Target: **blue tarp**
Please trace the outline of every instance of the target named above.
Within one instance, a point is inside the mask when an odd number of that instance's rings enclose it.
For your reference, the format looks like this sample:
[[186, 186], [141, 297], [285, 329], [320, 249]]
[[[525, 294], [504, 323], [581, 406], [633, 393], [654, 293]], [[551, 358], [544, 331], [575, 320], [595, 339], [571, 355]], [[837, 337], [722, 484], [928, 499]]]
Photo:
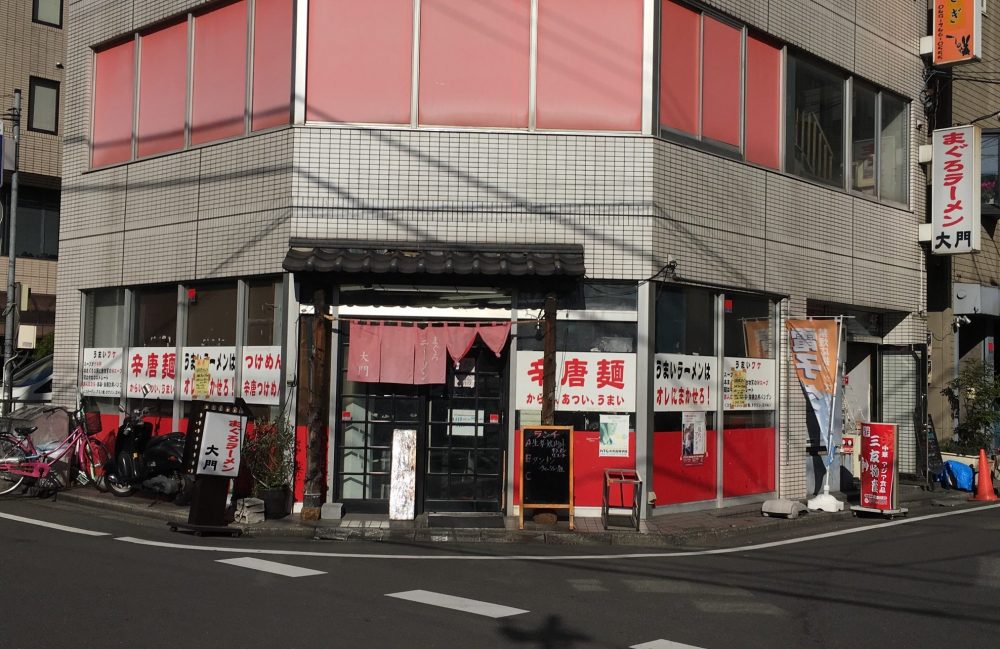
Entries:
[[944, 462], [944, 471], [941, 479], [944, 486], [948, 488], [953, 488], [970, 492], [974, 490], [975, 476], [975, 472], [971, 466], [952, 460]]

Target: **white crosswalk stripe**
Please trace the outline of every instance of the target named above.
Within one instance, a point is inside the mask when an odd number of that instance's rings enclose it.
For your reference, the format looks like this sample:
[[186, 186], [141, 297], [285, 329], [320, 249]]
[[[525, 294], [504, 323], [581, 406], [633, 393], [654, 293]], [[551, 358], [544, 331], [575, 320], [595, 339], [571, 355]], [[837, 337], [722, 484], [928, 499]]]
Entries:
[[666, 640], [660, 639], [632, 646], [629, 649], [702, 649], [694, 646]]
[[522, 614], [529, 611], [495, 604], [423, 590], [414, 590], [403, 592], [388, 594], [386, 596], [424, 604], [457, 610], [493, 618], [499, 618]]
[[240, 558], [217, 560], [220, 563], [256, 570], [289, 577], [301, 577], [327, 574], [324, 572], [276, 562], [263, 560], [250, 557], [240, 557]]

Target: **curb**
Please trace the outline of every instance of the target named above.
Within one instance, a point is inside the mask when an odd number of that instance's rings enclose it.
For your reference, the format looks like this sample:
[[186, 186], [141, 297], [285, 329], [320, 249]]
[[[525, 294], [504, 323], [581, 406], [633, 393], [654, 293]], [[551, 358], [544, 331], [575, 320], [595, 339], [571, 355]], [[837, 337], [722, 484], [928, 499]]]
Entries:
[[[757, 534], [796, 528], [804, 530], [823, 526], [841, 525], [853, 519], [851, 511], [846, 507], [841, 513], [811, 512], [796, 518], [764, 517], [749, 510], [729, 523], [678, 529], [662, 529], [667, 523], [664, 519], [646, 522], [652, 529], [646, 533], [627, 530], [576, 531], [561, 529], [437, 528], [402, 526], [378, 527], [355, 527], [325, 526], [323, 521], [302, 521], [296, 516], [251, 525], [231, 523], [230, 527], [241, 531], [244, 536], [256, 538], [296, 538], [348, 542], [444, 543], [537, 544], [572, 546], [668, 547], [680, 548], [713, 544], [727, 539], [750, 538]], [[168, 522], [187, 523], [187, 510], [162, 501], [115, 497], [94, 492], [69, 489], [58, 492], [55, 500], [126, 515]], [[945, 494], [922, 494], [902, 504], [924, 506], [940, 505], [959, 506], [958, 497], [939, 497]], [[724, 521], [727, 517], [710, 514], [715, 521]]]

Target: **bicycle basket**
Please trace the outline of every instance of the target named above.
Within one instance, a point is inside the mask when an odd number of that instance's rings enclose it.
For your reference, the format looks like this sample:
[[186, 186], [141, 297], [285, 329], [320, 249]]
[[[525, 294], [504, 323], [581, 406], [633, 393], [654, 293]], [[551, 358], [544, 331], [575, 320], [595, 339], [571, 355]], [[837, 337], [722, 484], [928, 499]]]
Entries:
[[100, 412], [97, 411], [93, 412], [86, 412], [84, 415], [84, 425], [87, 435], [94, 435], [102, 431], [102, 420]]

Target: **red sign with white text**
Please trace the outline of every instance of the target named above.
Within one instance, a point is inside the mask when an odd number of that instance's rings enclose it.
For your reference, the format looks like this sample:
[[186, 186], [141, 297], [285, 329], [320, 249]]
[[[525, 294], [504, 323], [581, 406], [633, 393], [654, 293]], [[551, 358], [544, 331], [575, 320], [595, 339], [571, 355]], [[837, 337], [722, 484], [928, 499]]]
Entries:
[[895, 509], [896, 454], [895, 450], [896, 425], [883, 423], [862, 423], [861, 430], [861, 507], [883, 510]]

